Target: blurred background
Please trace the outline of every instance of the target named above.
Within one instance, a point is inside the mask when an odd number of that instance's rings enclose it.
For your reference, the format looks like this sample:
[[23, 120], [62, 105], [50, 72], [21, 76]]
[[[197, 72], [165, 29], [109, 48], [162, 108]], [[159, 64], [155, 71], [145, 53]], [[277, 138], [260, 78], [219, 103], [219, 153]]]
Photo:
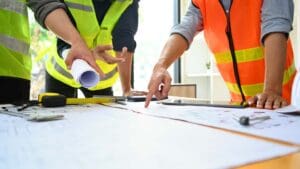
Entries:
[[[152, 72], [153, 67], [156, 62], [165, 43], [170, 33], [170, 31], [173, 25], [180, 22], [180, 18], [184, 15], [188, 4], [191, 0], [143, 0], [140, 1], [139, 16], [139, 27], [135, 38], [137, 42], [137, 47], [134, 59], [134, 88], [137, 90], [147, 90], [148, 82]], [[169, 71], [173, 78], [173, 83], [196, 84], [197, 90], [196, 97], [200, 99], [212, 101], [217, 100], [229, 100], [229, 93], [217, 69], [213, 58], [205, 43], [202, 32], [200, 34], [196, 36], [191, 46], [180, 60], [170, 67]], [[31, 98], [36, 98], [38, 94], [44, 91], [44, 61], [47, 57], [47, 49], [55, 43], [55, 36], [42, 28], [35, 22], [33, 15], [30, 10], [30, 17], [32, 40], [31, 52], [33, 61]], [[294, 28], [290, 36], [292, 40], [297, 63], [299, 68], [300, 56], [300, 6], [299, 1], [295, 1], [295, 7]], [[122, 95], [120, 84], [119, 82], [113, 86], [114, 91], [114, 95]]]

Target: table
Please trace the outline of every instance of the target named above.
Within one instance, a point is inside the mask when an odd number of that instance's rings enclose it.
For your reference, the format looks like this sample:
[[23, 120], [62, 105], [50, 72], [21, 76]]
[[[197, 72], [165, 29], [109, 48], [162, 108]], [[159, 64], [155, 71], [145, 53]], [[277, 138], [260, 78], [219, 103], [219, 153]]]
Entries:
[[[35, 169], [82, 168], [89, 169], [95, 168], [116, 169], [121, 168], [132, 169], [143, 168], [171, 169], [216, 168], [237, 168], [276, 167], [278, 162], [286, 168], [291, 168], [299, 166], [299, 153], [295, 153], [300, 147], [275, 142], [233, 132], [184, 122], [148, 116], [140, 113], [99, 105], [86, 105], [82, 106], [70, 106], [62, 108], [50, 109], [33, 108], [27, 111], [36, 111], [57, 113], [57, 112], [65, 114], [65, 120], [40, 123], [32, 123], [20, 118], [0, 115], [0, 168], [11, 169], [22, 169], [26, 168]], [[264, 162], [254, 163], [263, 159], [273, 158], [279, 154], [288, 154], [293, 153], [284, 157]]]

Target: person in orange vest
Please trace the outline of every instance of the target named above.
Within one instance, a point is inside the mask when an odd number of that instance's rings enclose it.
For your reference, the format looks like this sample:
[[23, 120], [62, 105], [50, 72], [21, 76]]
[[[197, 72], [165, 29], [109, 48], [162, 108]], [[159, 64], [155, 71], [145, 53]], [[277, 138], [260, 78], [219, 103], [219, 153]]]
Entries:
[[160, 99], [165, 98], [170, 88], [171, 78], [166, 69], [187, 50], [194, 37], [198, 32], [203, 31], [205, 39], [215, 58], [217, 66], [228, 88], [233, 102], [245, 102], [258, 108], [273, 109], [279, 108], [285, 106], [290, 103], [291, 97], [291, 90], [294, 77], [296, 73], [292, 48], [290, 40], [288, 35], [292, 28], [293, 15], [294, 5], [292, 0], [259, 0], [255, 1], [251, 0], [192, 0], [186, 13], [180, 24], [174, 26], [171, 34], [161, 53], [159, 60], [155, 66], [148, 86], [149, 92], [145, 104], [147, 108], [153, 95]]

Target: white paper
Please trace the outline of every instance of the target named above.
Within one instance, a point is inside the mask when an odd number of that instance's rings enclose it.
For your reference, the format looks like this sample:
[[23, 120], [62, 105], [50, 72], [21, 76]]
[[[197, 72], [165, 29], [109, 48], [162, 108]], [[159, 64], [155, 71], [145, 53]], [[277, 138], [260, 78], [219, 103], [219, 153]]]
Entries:
[[[278, 140], [295, 144], [300, 144], [300, 134], [299, 130], [300, 126], [300, 116], [295, 116], [278, 113], [276, 111], [260, 109], [250, 108], [242, 109], [224, 108], [220, 108], [200, 106], [171, 106], [159, 104], [152, 102], [149, 108], [144, 108], [144, 102], [138, 103], [127, 102], [126, 106], [120, 106], [137, 112], [138, 112], [154, 116], [178, 120], [211, 126], [219, 128], [222, 128], [245, 133]], [[236, 120], [236, 116], [248, 116], [252, 118], [259, 116], [266, 116], [264, 115], [270, 116], [270, 119], [257, 123], [246, 126], [240, 125], [238, 121]], [[120, 105], [114, 105], [119, 107]]]
[[300, 72], [299, 72], [300, 70], [298, 70], [298, 71], [296, 75], [293, 83], [292, 98], [292, 105], [298, 108], [299, 110], [300, 108]]
[[93, 169], [97, 168], [106, 169], [204, 169], [229, 168], [286, 155], [299, 150], [298, 148], [273, 143], [249, 137], [244, 137], [227, 132], [197, 125], [143, 115], [124, 110], [97, 105], [86, 105], [82, 106], [71, 106], [56, 108], [31, 108], [35, 111], [44, 111], [56, 113], [62, 113], [66, 116], [64, 120], [39, 123], [29, 122], [19, 118], [0, 114], [0, 169], [59, 169], [63, 168], [82, 169]]
[[299, 114], [300, 116], [300, 74], [299, 69], [296, 75], [293, 83], [292, 96], [292, 100], [291, 105], [278, 109], [276, 109], [276, 112], [288, 114]]
[[281, 108], [274, 110], [279, 113], [290, 114], [296, 114], [294, 115], [299, 114], [300, 116], [300, 107], [296, 107], [295, 105], [291, 105]]
[[[85, 61], [81, 59], [75, 59], [71, 67], [71, 73], [74, 79], [84, 87], [87, 88], [94, 87], [99, 82], [100, 78], [97, 72]], [[67, 58], [66, 57], [69, 51], [69, 49], [65, 50], [62, 53], [63, 58]]]

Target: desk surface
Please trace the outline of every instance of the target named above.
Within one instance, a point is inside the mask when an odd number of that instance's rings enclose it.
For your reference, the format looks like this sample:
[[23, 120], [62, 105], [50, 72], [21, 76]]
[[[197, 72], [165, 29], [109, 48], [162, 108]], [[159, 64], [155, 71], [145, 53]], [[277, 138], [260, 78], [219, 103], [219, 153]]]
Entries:
[[[41, 123], [32, 123], [19, 118], [0, 115], [0, 168], [11, 169], [20, 169], [28, 168], [33, 169], [82, 168], [89, 169], [95, 168], [115, 169], [119, 168], [142, 169], [169, 169], [218, 168], [237, 167], [243, 165], [241, 168], [272, 167], [278, 167], [277, 162], [285, 168], [291, 168], [299, 166], [299, 153], [276, 159], [272, 158], [296, 152], [297, 148], [264, 140], [207, 127], [178, 121], [147, 116], [142, 114], [129, 112], [127, 111], [103, 106], [95, 105], [96, 106], [71, 107], [54, 109], [57, 112], [62, 112], [66, 115], [64, 120]], [[265, 159], [274, 159], [264, 162], [254, 163]], [[43, 112], [48, 110], [43, 108]]]
[[300, 152], [296, 153], [295, 153], [278, 158], [273, 159], [260, 162], [254, 163], [256, 164], [251, 164], [241, 167], [238, 168], [241, 169], [299, 169], [300, 163]]

